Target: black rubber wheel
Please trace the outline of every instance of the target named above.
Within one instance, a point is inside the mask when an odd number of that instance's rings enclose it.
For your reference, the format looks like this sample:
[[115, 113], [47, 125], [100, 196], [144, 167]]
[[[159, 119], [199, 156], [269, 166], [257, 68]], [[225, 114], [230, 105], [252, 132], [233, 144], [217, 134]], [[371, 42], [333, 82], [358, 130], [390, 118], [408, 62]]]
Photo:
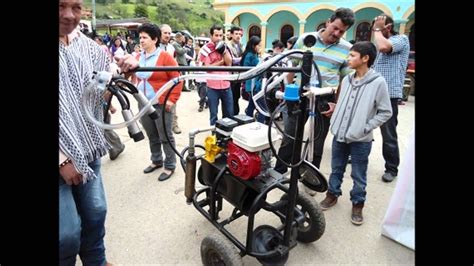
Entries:
[[[308, 243], [313, 242], [319, 239], [323, 234], [325, 230], [325, 218], [323, 212], [321, 208], [314, 198], [306, 193], [300, 193], [297, 197], [296, 207], [304, 213], [305, 217], [305, 221], [303, 225], [298, 227], [297, 240], [304, 243]], [[289, 195], [284, 194], [281, 198], [281, 200], [287, 200]], [[286, 209], [282, 211], [286, 211]]]
[[[261, 225], [254, 230], [253, 235], [252, 250], [261, 253], [272, 251], [278, 247], [278, 245], [283, 244], [283, 235], [275, 228], [271, 226], [267, 225]], [[288, 259], [290, 253], [287, 253], [282, 256], [278, 255], [268, 258], [256, 258], [263, 265], [271, 265], [273, 266], [284, 265]]]
[[227, 239], [219, 233], [220, 234], [213, 234], [205, 237], [201, 243], [201, 257], [203, 265], [216, 265], [239, 266], [243, 265], [242, 259], [236, 247]]

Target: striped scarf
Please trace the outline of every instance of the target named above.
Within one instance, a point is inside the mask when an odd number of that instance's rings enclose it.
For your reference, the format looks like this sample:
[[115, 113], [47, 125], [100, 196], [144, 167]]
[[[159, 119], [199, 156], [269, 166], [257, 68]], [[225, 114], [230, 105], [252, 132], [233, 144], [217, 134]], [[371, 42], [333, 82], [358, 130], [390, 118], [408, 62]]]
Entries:
[[215, 51], [215, 44], [211, 41], [210, 41], [201, 48], [199, 53], [204, 57], [206, 57], [214, 51]]
[[[101, 71], [109, 69], [109, 60], [106, 53], [93, 41], [80, 32], [69, 35], [76, 38], [70, 38], [70, 44], [66, 46], [60, 42], [59, 45], [59, 147], [62, 152], [72, 160], [75, 167], [84, 177], [84, 183], [97, 177], [94, 172], [87, 164], [105, 155], [110, 146], [107, 142], [105, 138], [103, 129], [99, 128], [87, 119], [84, 112], [82, 101], [82, 95], [87, 86], [92, 86], [92, 79], [93, 71]], [[96, 107], [93, 113], [97, 120], [103, 121], [103, 111], [101, 105], [101, 97], [100, 93], [96, 93], [95, 98]]]

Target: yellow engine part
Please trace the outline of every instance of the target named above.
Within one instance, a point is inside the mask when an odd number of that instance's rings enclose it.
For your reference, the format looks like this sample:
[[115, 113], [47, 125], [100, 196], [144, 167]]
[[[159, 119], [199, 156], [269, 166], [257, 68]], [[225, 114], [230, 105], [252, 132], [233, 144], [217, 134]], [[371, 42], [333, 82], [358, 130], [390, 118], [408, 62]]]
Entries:
[[205, 154], [204, 159], [208, 161], [210, 163], [214, 163], [215, 159], [215, 158], [219, 153], [221, 150], [221, 149], [217, 144], [217, 140], [215, 135], [211, 135], [213, 136], [208, 136], [205, 140], [204, 144], [205, 148]]

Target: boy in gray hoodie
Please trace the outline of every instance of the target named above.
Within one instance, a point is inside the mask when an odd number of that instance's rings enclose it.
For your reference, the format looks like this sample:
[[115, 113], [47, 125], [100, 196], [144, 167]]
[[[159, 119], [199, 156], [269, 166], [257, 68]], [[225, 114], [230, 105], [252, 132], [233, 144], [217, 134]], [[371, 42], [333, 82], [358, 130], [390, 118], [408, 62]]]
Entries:
[[320, 204], [324, 211], [337, 204], [337, 198], [342, 195], [341, 186], [349, 155], [352, 161], [352, 169], [351, 176], [353, 180], [353, 187], [349, 194], [353, 205], [351, 219], [352, 223], [359, 225], [363, 223], [362, 210], [366, 197], [368, 159], [371, 149], [374, 129], [380, 126], [392, 116], [392, 110], [386, 81], [379, 73], [370, 68], [374, 62], [377, 52], [375, 45], [370, 42], [365, 41], [354, 44], [350, 50], [348, 64], [355, 72], [345, 77], [342, 82], [338, 101], [330, 121], [330, 131], [334, 136], [332, 146], [332, 172], [329, 179], [329, 188], [325, 198]]

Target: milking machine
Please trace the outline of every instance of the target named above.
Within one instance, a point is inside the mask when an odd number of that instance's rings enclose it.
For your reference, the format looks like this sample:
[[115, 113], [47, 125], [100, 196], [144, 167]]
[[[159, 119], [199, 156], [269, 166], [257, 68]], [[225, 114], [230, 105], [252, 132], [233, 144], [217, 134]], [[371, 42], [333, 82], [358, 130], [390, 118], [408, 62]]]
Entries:
[[[307, 116], [314, 124], [315, 103], [320, 95], [334, 93], [334, 88], [320, 88], [308, 86], [311, 75], [317, 75], [320, 81], [319, 71], [313, 61], [313, 53], [300, 50], [290, 50], [267, 60], [255, 67], [173, 67], [139, 68], [135, 71], [222, 71], [237, 72], [237, 74], [187, 74], [171, 80], [160, 88], [153, 99], [148, 100], [127, 81], [102, 72], [96, 74], [96, 89], [110, 92], [118, 99], [125, 111], [123, 124], [106, 124], [96, 119], [87, 107], [92, 101], [86, 99], [91, 96], [85, 92], [84, 102], [87, 117], [101, 128], [112, 129], [128, 126], [131, 137], [137, 134], [137, 120], [143, 115], [157, 118], [152, 103], [168, 90], [168, 97], [172, 89], [182, 80], [199, 78], [241, 81], [268, 73], [279, 73], [262, 83], [263, 93], [253, 95], [258, 111], [269, 116], [269, 125], [260, 123], [244, 114], [218, 120], [214, 126], [191, 130], [189, 134], [189, 145], [178, 154], [185, 174], [185, 192], [186, 202], [193, 205], [202, 215], [222, 233], [205, 237], [201, 244], [201, 257], [204, 265], [241, 265], [243, 256], [248, 255], [254, 257], [263, 264], [283, 264], [287, 261], [290, 249], [294, 248], [298, 241], [308, 243], [316, 241], [323, 235], [325, 228], [324, 215], [318, 203], [306, 193], [297, 189], [299, 180], [315, 191], [324, 192], [327, 188], [326, 177], [304, 157], [312, 155], [308, 148], [314, 140], [314, 134], [310, 133], [307, 139], [303, 137]], [[285, 133], [275, 126], [274, 119], [284, 106], [287, 110], [288, 119], [295, 119], [296, 127], [293, 135], [287, 136], [293, 139], [292, 157], [290, 162], [284, 162], [291, 170], [289, 176], [283, 175], [272, 169], [275, 158], [279, 160], [276, 149]], [[284, 92], [274, 88], [284, 77], [286, 72], [301, 72], [301, 86], [287, 84]], [[244, 242], [227, 230], [235, 220], [247, 217], [247, 229]], [[256, 225], [255, 216], [262, 211], [266, 211], [275, 215], [280, 223], [276, 226], [265, 224]], [[272, 67], [284, 57], [299, 54], [302, 61], [302, 67]], [[136, 116], [132, 114], [124, 91], [134, 96], [142, 107]], [[275, 107], [265, 110], [257, 105], [256, 100], [265, 95], [267, 99], [279, 100]], [[272, 202], [267, 201], [267, 195], [274, 190], [284, 192], [279, 200]], [[203, 133], [209, 134], [202, 145], [194, 143], [196, 136]], [[224, 199], [232, 209], [230, 216], [222, 218], [224, 207]], [[203, 188], [196, 190], [196, 177]]]

